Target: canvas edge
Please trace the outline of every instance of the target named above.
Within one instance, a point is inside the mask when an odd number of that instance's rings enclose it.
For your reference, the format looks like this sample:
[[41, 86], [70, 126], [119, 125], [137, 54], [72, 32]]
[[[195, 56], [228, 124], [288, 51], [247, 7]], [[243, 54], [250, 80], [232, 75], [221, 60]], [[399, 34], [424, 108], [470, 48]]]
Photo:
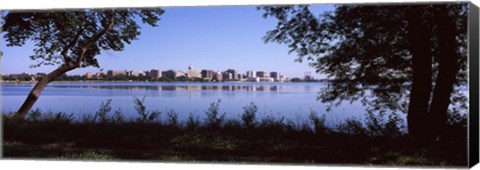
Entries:
[[469, 52], [469, 89], [470, 97], [469, 102], [468, 137], [468, 166], [471, 168], [479, 162], [479, 97], [479, 9], [476, 5], [469, 1], [468, 22], [468, 28], [469, 40], [468, 44]]

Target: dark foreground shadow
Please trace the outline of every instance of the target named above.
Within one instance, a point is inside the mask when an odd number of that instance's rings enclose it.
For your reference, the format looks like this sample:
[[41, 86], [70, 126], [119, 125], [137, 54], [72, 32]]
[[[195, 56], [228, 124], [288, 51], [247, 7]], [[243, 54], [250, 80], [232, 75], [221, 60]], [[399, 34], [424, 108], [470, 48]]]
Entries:
[[121, 121], [108, 120], [100, 122], [72, 121], [57, 115], [48, 118], [19, 120], [3, 117], [4, 128], [3, 154], [5, 158], [37, 159], [114, 160], [169, 161], [234, 162], [259, 163], [320, 164], [400, 165], [462, 166], [467, 165], [466, 130], [464, 126], [453, 124], [444, 138], [423, 147], [414, 147], [405, 134], [385, 131], [379, 135], [373, 136], [368, 128], [351, 121], [334, 128], [320, 125], [317, 118], [317, 124], [298, 126], [279, 119], [265, 119], [248, 123], [249, 119], [237, 120], [227, 120], [215, 119], [203, 121], [192, 119], [182, 123], [172, 119], [163, 122]]

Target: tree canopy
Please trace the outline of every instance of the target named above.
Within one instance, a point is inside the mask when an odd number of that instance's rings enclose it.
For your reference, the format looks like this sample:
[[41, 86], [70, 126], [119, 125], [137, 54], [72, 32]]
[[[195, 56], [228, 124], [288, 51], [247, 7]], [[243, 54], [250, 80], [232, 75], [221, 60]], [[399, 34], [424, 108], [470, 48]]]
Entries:
[[[278, 21], [276, 28], [267, 32], [264, 38], [265, 42], [273, 42], [285, 44], [290, 48], [290, 53], [295, 53], [299, 56], [296, 60], [301, 62], [306, 58], [318, 73], [324, 74], [332, 80], [327, 88], [320, 93], [319, 98], [324, 102], [348, 100], [356, 100], [367, 96], [366, 90], [371, 90], [372, 95], [378, 97], [375, 102], [382, 102], [391, 103], [403, 96], [393, 96], [393, 94], [400, 94], [411, 87], [408, 83], [412, 78], [412, 57], [410, 49], [412, 45], [407, 41], [408, 35], [408, 17], [423, 17], [423, 22], [432, 30], [431, 35], [433, 40], [439, 32], [433, 24], [436, 17], [431, 11], [438, 10], [435, 5], [405, 5], [379, 6], [357, 5], [338, 5], [335, 11], [316, 16], [310, 10], [308, 6], [273, 6], [261, 7], [265, 12], [264, 17], [275, 17]], [[466, 11], [466, 4], [449, 5], [450, 14], [456, 19], [455, 23], [458, 29], [456, 33], [457, 41], [456, 48], [462, 68], [462, 73], [457, 80], [465, 80], [466, 76]], [[438, 44], [431, 47], [433, 52], [438, 53]], [[397, 105], [389, 105], [391, 109], [401, 108]], [[436, 61], [439, 54], [434, 54]], [[433, 44], [439, 41], [432, 41]], [[411, 11], [421, 11], [416, 13]]]
[[[400, 111], [413, 116], [412, 112], [423, 112], [417, 115], [436, 115], [432, 112], [443, 112], [447, 110], [434, 110], [436, 106], [448, 107], [452, 96], [458, 97], [462, 95], [451, 95], [453, 84], [458, 88], [460, 84], [466, 80], [467, 40], [467, 24], [468, 4], [459, 2], [446, 4], [388, 5], [377, 4], [373, 5], [337, 5], [335, 11], [327, 12], [316, 16], [308, 6], [270, 6], [258, 7], [265, 11], [264, 17], [275, 17], [278, 21], [276, 27], [265, 34], [264, 41], [285, 44], [290, 48], [289, 52], [298, 54], [297, 61], [301, 62], [306, 58], [318, 73], [325, 74], [330, 80], [327, 87], [320, 90], [318, 98], [323, 102], [338, 104], [343, 101], [359, 101], [368, 106], [368, 110], [383, 111]], [[424, 116], [414, 120], [422, 119], [424, 124], [428, 116]], [[443, 116], [431, 116], [441, 118], [440, 122], [445, 122]], [[409, 121], [409, 125], [420, 124]]]
[[2, 31], [7, 42], [7, 46], [22, 46], [28, 40], [33, 41], [35, 45], [34, 54], [29, 57], [39, 62], [34, 66], [49, 65], [57, 65], [71, 62], [80, 64], [80, 68], [90, 66], [99, 67], [99, 63], [95, 57], [100, 54], [102, 50], [107, 50], [120, 51], [124, 49], [125, 44], [129, 44], [140, 35], [140, 27], [136, 20], [139, 17], [143, 22], [152, 26], [157, 26], [156, 22], [160, 20], [163, 10], [159, 9], [87, 9], [84, 10], [44, 11], [24, 12], [10, 11], [4, 19], [5, 21], [2, 26]]
[[2, 32], [7, 43], [7, 46], [23, 46], [27, 41], [31, 41], [36, 45], [30, 58], [38, 62], [35, 67], [46, 65], [58, 65], [58, 68], [46, 75], [36, 84], [23, 104], [16, 114], [22, 117], [28, 112], [40, 95], [40, 94], [49, 82], [69, 71], [81, 67], [89, 67], [87, 66], [99, 67], [98, 59], [94, 58], [103, 51], [109, 50], [120, 51], [124, 49], [126, 44], [130, 44], [134, 40], [140, 35], [138, 19], [151, 26], [157, 26], [157, 23], [164, 11], [159, 8], [154, 9], [94, 9], [51, 11], [33, 11], [29, 12], [9, 11], [5, 13], [2, 25]]

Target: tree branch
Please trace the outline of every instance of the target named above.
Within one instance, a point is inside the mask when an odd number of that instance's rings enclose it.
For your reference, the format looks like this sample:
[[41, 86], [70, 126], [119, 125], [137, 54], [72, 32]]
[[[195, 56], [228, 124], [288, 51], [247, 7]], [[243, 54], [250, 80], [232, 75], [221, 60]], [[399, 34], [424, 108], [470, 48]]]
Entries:
[[22, 15], [21, 15], [17, 13], [10, 13], [5, 17], [4, 24], [2, 26], [2, 31], [6, 31], [7, 30], [12, 26], [16, 24], [21, 25], [27, 24], [25, 23], [27, 22], [22, 20]]
[[114, 18], [114, 14], [112, 13], [109, 20], [109, 24], [99, 33], [94, 36], [93, 38], [88, 41], [81, 47], [81, 51], [79, 56], [78, 56], [74, 66], [77, 67], [79, 67], [81, 63], [88, 48], [96, 42], [104, 35], [113, 28], [113, 26], [115, 22]]
[[1, 31], [3, 32], [7, 30], [11, 27], [13, 27], [17, 26], [22, 30], [31, 29], [31, 26], [37, 23], [39, 23], [44, 20], [40, 20], [33, 15], [34, 18], [32, 19], [24, 20], [26, 16], [28, 18], [33, 16], [26, 15], [28, 14], [18, 13], [13, 13], [9, 12], [7, 15], [3, 25], [1, 25]]
[[75, 37], [69, 44], [64, 47], [61, 53], [65, 61], [65, 63], [71, 62], [70, 61], [71, 59], [69, 58], [67, 53], [70, 48], [75, 44], [83, 31], [82, 28], [80, 28], [75, 36]]

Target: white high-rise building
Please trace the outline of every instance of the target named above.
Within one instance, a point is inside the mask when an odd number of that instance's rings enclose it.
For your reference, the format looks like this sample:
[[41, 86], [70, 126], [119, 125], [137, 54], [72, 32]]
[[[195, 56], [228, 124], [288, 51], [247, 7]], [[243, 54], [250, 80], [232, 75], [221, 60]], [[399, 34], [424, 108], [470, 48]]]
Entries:
[[275, 71], [271, 72], [270, 73], [270, 78], [272, 78], [276, 81], [280, 81], [280, 77], [281, 77], [280, 73], [279, 73]]
[[255, 78], [256, 76], [256, 72], [252, 70], [250, 70], [246, 72], [247, 78]]
[[187, 74], [186, 73], [187, 77], [192, 78], [201, 78], [201, 75], [199, 71], [193, 70], [193, 68], [191, 65], [188, 67]]

